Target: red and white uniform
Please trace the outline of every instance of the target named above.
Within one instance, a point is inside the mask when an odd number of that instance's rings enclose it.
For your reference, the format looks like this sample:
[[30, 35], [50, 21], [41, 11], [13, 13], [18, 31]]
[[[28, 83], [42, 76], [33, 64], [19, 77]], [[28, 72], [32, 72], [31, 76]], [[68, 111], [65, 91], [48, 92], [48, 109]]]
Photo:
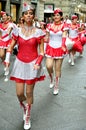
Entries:
[[69, 31], [69, 38], [70, 38], [75, 41], [77, 41], [75, 40], [79, 38], [78, 32], [78, 28], [81, 26], [79, 24], [75, 24], [77, 25], [73, 27], [72, 24], [70, 24], [68, 25]]
[[[9, 34], [7, 33], [9, 29], [9, 28], [13, 28], [13, 27], [12, 23], [8, 22], [9, 23], [2, 23], [0, 26], [0, 30], [2, 34], [2, 40], [0, 40], [0, 48], [6, 48], [4, 49], [8, 48], [9, 44], [10, 46], [11, 38], [11, 33]], [[3, 24], [7, 24], [6, 25], [4, 28]]]
[[[55, 23], [50, 23], [52, 24], [48, 24], [48, 26], [46, 30], [49, 32], [49, 42], [46, 48], [46, 57], [51, 57], [56, 59], [61, 58], [63, 58], [65, 55], [65, 53], [62, 49], [62, 34], [65, 29], [66, 29], [66, 25], [63, 23], [59, 24], [59, 25], [55, 25]], [[58, 26], [58, 28], [56, 27]]]
[[86, 35], [85, 37], [86, 33], [86, 30], [84, 30], [79, 33], [80, 39], [82, 46], [86, 44]]
[[[44, 34], [42, 30], [37, 28], [36, 28], [34, 33], [29, 36], [26, 37], [23, 33], [22, 34], [21, 28], [15, 28], [13, 31], [13, 37], [16, 41], [17, 39], [18, 47], [18, 53], [16, 59], [14, 63], [14, 65], [11, 75], [10, 79], [15, 81], [18, 82], [25, 82], [29, 84], [35, 83], [36, 81], [43, 80], [45, 76], [44, 77], [43, 70], [42, 71], [41, 66], [39, 70], [35, 70], [33, 69], [34, 65], [36, 62], [38, 55], [38, 44], [40, 44], [40, 39], [44, 37]], [[34, 28], [33, 26], [32, 28]]]
[[68, 26], [69, 30], [68, 28], [69, 35], [68, 33], [70, 39], [73, 41], [74, 41], [74, 45], [73, 45], [72, 49], [78, 52], [82, 52], [83, 49], [81, 43], [79, 35], [79, 31], [78, 30], [80, 26], [79, 24], [74, 25], [70, 24]]

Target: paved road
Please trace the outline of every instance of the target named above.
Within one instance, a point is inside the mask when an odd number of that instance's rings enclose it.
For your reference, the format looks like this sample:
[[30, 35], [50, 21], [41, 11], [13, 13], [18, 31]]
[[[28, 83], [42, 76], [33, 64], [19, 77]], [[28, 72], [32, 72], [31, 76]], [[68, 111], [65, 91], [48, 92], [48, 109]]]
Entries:
[[[31, 117], [32, 122], [32, 126], [31, 130], [86, 130], [86, 46], [84, 52], [84, 57], [80, 58], [77, 53], [75, 60], [76, 63], [75, 66], [70, 66], [67, 61], [68, 61], [68, 56], [65, 58], [62, 69], [62, 77], [60, 81], [59, 90], [60, 88], [59, 95], [55, 97], [52, 93], [52, 89], [49, 89], [49, 78], [46, 78], [46, 80], [37, 84], [35, 88], [34, 95], [35, 95], [34, 100], [34, 104], [31, 113], [32, 119]], [[0, 64], [0, 130], [23, 130], [22, 111], [18, 103], [15, 92], [15, 83], [11, 81], [5, 82], [4, 83], [3, 66], [4, 65]], [[14, 58], [15, 59], [13, 55], [11, 59], [13, 63]], [[48, 75], [46, 71], [45, 69], [46, 76], [47, 75]], [[12, 68], [12, 63], [11, 66]], [[11, 72], [11, 67], [10, 70]]]

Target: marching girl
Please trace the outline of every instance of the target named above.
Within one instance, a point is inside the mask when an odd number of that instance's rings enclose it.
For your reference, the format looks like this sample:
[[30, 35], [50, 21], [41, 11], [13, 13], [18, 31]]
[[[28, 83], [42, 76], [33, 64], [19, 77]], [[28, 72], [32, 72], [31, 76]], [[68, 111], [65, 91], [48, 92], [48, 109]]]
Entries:
[[69, 27], [68, 32], [68, 36], [74, 43], [73, 47], [70, 51], [69, 49], [69, 61], [68, 61], [73, 67], [75, 65], [74, 58], [76, 51], [81, 52], [82, 52], [82, 47], [79, 36], [79, 32], [80, 26], [77, 22], [78, 18], [77, 15], [72, 15], [71, 20], [72, 18], [72, 23], [68, 25], [68, 29]]
[[[48, 23], [47, 30], [47, 35], [46, 35], [48, 42], [48, 44], [46, 48], [46, 54], [45, 52], [46, 58], [46, 64], [47, 70], [49, 74], [51, 82], [50, 83], [50, 88], [53, 88], [54, 86], [53, 93], [55, 95], [59, 94], [58, 93], [59, 88], [58, 90], [58, 88], [59, 80], [61, 76], [61, 69], [64, 57], [66, 53], [66, 48], [65, 44], [66, 36], [65, 38], [66, 34], [66, 30], [64, 29], [66, 29], [65, 25], [62, 21], [63, 17], [63, 13], [61, 9], [57, 8], [54, 12], [54, 16], [53, 20], [54, 19], [53, 23], [49, 24]], [[54, 72], [55, 74], [55, 80], [54, 77]]]
[[[16, 85], [16, 92], [18, 99], [20, 103], [23, 108], [24, 112], [23, 121], [24, 119], [24, 129], [27, 130], [31, 128], [31, 120], [30, 122], [31, 117], [30, 115], [31, 109], [33, 102], [33, 98], [35, 83], [38, 81], [44, 80], [45, 76], [44, 77], [43, 71], [41, 65], [41, 64], [44, 54], [43, 38], [45, 34], [44, 33], [42, 30], [37, 28], [33, 26], [33, 21], [35, 13], [34, 9], [29, 5], [25, 3], [24, 2], [23, 12], [22, 10], [22, 14], [24, 21], [24, 25], [19, 28], [15, 28], [13, 32], [13, 36], [11, 44], [8, 49], [6, 54], [6, 58], [5, 60], [6, 66], [9, 66], [10, 60], [10, 56], [13, 49], [16, 43], [18, 43], [19, 48], [18, 49], [18, 53], [15, 60], [14, 65], [12, 70], [10, 79], [14, 81], [15, 81]], [[39, 49], [39, 51], [38, 51], [38, 47]]]
[[8, 14], [6, 12], [2, 11], [0, 13], [2, 17], [2, 22], [0, 26], [1, 37], [0, 40], [0, 58], [2, 59], [2, 63], [4, 61], [5, 57], [6, 50], [10, 44], [11, 40], [11, 32], [13, 28], [13, 25], [9, 22], [8, 18]]
[[[79, 35], [81, 43], [84, 49], [84, 45], [86, 44], [86, 32], [85, 25], [86, 24], [82, 23], [80, 28]], [[80, 55], [81, 58], [83, 56], [83, 52], [81, 52]]]
[[[40, 27], [45, 34], [44, 41], [44, 52], [45, 54], [47, 44], [46, 37], [46, 23], [41, 21], [40, 23]], [[46, 58], [44, 56], [43, 63], [43, 69], [47, 68], [45, 66], [45, 60]]]

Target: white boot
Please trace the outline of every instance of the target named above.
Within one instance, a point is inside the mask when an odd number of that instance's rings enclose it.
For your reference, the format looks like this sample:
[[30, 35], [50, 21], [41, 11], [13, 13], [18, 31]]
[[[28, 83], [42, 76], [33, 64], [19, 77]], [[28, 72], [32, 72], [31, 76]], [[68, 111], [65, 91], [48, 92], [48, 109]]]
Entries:
[[56, 77], [56, 82], [54, 87], [53, 94], [56, 95], [59, 93], [58, 85], [59, 81], [59, 79], [60, 78]]
[[51, 82], [49, 87], [51, 90], [54, 86], [54, 79], [53, 72], [50, 76]]
[[74, 66], [75, 65], [74, 61], [74, 57], [71, 53], [71, 65]]
[[20, 105], [23, 109], [23, 121], [25, 121], [26, 113], [26, 107], [24, 103], [22, 102], [20, 102]]
[[69, 58], [68, 62], [70, 65], [71, 61], [71, 58]]
[[24, 130], [29, 130], [31, 127], [30, 114], [30, 112], [31, 106], [27, 104], [26, 107], [26, 114], [24, 124]]

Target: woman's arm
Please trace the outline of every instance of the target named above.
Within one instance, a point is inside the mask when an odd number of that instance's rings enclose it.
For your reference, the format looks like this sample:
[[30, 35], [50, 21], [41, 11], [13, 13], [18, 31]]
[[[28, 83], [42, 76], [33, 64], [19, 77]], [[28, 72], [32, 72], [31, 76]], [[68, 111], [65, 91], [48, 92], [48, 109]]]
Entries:
[[62, 39], [62, 47], [63, 51], [66, 51], [66, 45], [65, 45], [67, 34], [68, 36], [68, 31], [66, 29], [64, 32], [63, 30]]
[[39, 54], [36, 62], [34, 66], [34, 69], [39, 69], [40, 67], [40, 65], [43, 59], [44, 55], [44, 39], [42, 38], [40, 42], [41, 42], [39, 45]]
[[46, 43], [50, 42], [49, 41], [49, 32], [46, 32], [46, 34], [44, 38]]
[[4, 62], [6, 67], [8, 67], [10, 64], [10, 57], [14, 47], [16, 43], [16, 40], [12, 39], [11, 43], [6, 52], [5, 62], [4, 60]]

